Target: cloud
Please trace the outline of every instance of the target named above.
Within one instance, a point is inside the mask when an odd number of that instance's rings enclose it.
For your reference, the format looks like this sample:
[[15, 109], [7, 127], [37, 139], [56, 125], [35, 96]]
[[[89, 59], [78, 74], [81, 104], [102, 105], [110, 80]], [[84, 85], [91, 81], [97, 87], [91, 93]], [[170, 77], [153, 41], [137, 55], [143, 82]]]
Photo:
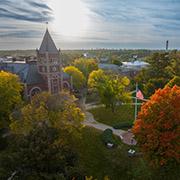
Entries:
[[[83, 48], [88, 47], [100, 47], [138, 47], [145, 48], [156, 47], [161, 47], [161, 42], [164, 43], [165, 39], [169, 39], [171, 43], [175, 47], [180, 47], [180, 13], [179, 9], [180, 5], [180, 0], [149, 0], [147, 1], [143, 0], [80, 0], [86, 5], [89, 23], [90, 25], [83, 36], [83, 37], [73, 37], [66, 38], [65, 36], [59, 35], [58, 42], [63, 48], [62, 42], [66, 44], [65, 47], [75, 48], [79, 47]], [[44, 26], [41, 24], [47, 21], [51, 23], [54, 18], [53, 6], [49, 5], [54, 1], [50, 0], [0, 0], [0, 45], [3, 40], [9, 38], [6, 45], [12, 47], [11, 39], [16, 38], [20, 48], [23, 48], [24, 41], [27, 39], [30, 46], [30, 38], [36, 38], [38, 39], [43, 36], [45, 24]], [[54, 0], [62, 3], [66, 0]]]
[[[118, 36], [123, 38], [125, 36], [126, 38], [129, 33], [129, 38], [133, 41], [138, 39], [143, 42], [146, 41], [150, 41], [151, 38], [153, 42], [155, 37], [158, 40], [162, 40], [164, 34], [171, 36], [179, 36], [180, 28], [180, 24], [178, 23], [180, 19], [180, 14], [179, 9], [180, 5], [180, 1], [176, 0], [158, 0], [160, 1], [152, 0], [147, 1], [141, 0], [135, 0], [137, 1], [132, 0], [120, 1], [116, 0], [108, 1], [99, 0], [95, 1], [95, 0], [91, 3], [91, 0], [86, 0], [86, 3], [92, 4], [89, 6], [95, 17], [99, 17], [101, 20], [96, 23], [94, 29], [100, 29], [104, 31], [109, 32], [110, 39], [116, 41]], [[127, 43], [129, 40], [127, 38]]]
[[166, 23], [168, 24], [160, 24], [162, 25], [156, 24], [154, 25], [156, 29], [164, 31], [162, 30], [170, 31], [168, 30], [175, 31], [179, 31], [180, 34], [180, 24], [170, 24]]
[[35, 38], [40, 36], [42, 34], [38, 31], [29, 31], [31, 32], [27, 31], [15, 31], [11, 32], [0, 32], [0, 38], [6, 37], [7, 39], [7, 37], [10, 38], [14, 37], [19, 38]]
[[21, 0], [1, 0], [0, 3], [1, 3], [0, 14], [0, 18], [13, 19], [21, 21], [40, 22], [51, 21], [53, 18], [52, 14], [52, 10], [45, 4], [41, 3], [37, 3], [33, 1], [27, 0], [29, 1]]
[[13, 25], [2, 25], [1, 23], [0, 27], [1, 31], [2, 29], [13, 30], [18, 28], [16, 27], [11, 26]]
[[43, 3], [38, 3], [33, 1], [29, 1], [28, 4], [34, 7], [39, 8], [40, 8], [52, 11], [52, 9], [47, 5]]

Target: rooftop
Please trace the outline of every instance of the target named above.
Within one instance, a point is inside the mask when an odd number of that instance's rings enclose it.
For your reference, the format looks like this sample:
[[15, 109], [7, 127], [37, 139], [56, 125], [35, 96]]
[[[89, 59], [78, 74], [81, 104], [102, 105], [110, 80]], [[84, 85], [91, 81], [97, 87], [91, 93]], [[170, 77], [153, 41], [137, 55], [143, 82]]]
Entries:
[[43, 38], [43, 40], [40, 47], [39, 51], [40, 55], [41, 53], [43, 54], [47, 52], [54, 54], [57, 54], [58, 53], [58, 49], [57, 49], [55, 44], [48, 30], [49, 29], [47, 29]]

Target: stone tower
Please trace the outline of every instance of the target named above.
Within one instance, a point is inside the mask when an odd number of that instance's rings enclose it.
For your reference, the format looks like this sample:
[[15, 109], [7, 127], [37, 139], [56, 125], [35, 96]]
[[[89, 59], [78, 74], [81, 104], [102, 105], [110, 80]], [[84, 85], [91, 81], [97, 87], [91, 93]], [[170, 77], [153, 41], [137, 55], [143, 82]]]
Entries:
[[47, 83], [47, 89], [49, 93], [53, 94], [57, 94], [62, 88], [63, 79], [62, 70], [62, 64], [60, 56], [60, 50], [57, 49], [49, 33], [48, 29], [47, 28], [42, 42], [39, 50], [37, 50], [37, 60], [38, 72], [46, 79]]

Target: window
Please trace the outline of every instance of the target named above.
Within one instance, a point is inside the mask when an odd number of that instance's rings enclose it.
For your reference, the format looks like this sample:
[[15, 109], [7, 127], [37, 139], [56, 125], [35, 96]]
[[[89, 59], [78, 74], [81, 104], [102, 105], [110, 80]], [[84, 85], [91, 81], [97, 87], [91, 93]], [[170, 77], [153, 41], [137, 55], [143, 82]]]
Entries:
[[35, 87], [31, 89], [30, 92], [30, 96], [32, 97], [37, 94], [41, 92], [41, 89], [39, 87]]

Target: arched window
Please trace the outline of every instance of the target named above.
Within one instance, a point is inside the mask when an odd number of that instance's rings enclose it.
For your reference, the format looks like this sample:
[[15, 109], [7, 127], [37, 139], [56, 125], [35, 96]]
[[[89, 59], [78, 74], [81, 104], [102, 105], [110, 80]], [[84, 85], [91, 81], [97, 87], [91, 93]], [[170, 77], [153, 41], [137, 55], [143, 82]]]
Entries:
[[63, 84], [63, 88], [68, 89], [70, 89], [70, 84], [66, 81], [64, 81]]
[[33, 87], [30, 91], [30, 97], [32, 97], [37, 94], [41, 92], [41, 88], [37, 87]]

